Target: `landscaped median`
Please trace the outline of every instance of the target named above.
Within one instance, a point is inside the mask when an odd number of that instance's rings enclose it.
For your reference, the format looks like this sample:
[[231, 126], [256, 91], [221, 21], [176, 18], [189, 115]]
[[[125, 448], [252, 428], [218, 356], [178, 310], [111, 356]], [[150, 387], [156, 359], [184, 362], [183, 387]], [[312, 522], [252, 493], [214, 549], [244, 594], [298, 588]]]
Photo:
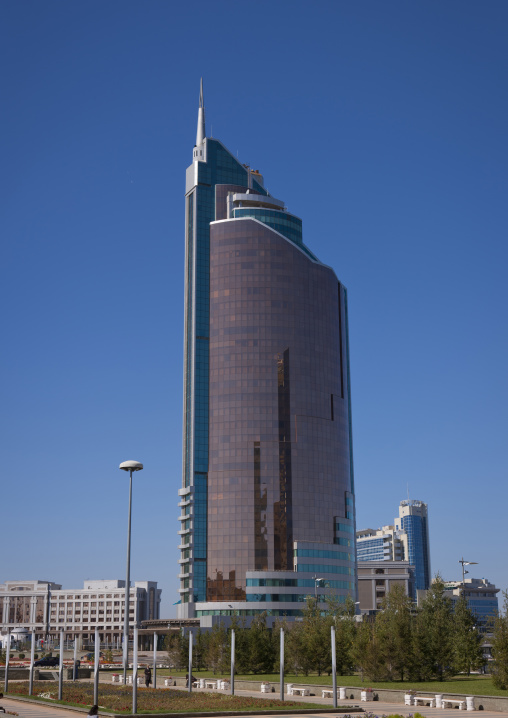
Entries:
[[[322, 713], [327, 711], [337, 713], [349, 713], [353, 707], [330, 708], [320, 705], [291, 700], [282, 700], [199, 692], [192, 693], [182, 690], [163, 690], [139, 688], [137, 694], [137, 705], [138, 713], [155, 713], [162, 717], [163, 714], [197, 714], [201, 716], [234, 713], [272, 714], [276, 712], [296, 713]], [[58, 687], [56, 683], [45, 681], [34, 682], [32, 699], [55, 704], [83, 707], [90, 707], [93, 702], [93, 683], [80, 683], [63, 684], [63, 701], [57, 701]], [[101, 711], [131, 715], [132, 707], [132, 688], [122, 686], [101, 684], [99, 692], [99, 704]], [[9, 697], [28, 697], [28, 683], [18, 682], [9, 685]]]

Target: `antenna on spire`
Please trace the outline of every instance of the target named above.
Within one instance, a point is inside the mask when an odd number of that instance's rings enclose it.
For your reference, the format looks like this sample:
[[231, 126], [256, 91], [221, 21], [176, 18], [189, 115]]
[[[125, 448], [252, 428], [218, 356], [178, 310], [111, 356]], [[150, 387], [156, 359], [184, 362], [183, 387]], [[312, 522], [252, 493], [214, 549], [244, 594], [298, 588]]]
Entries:
[[201, 77], [200, 86], [200, 94], [198, 114], [197, 134], [196, 139], [196, 147], [202, 144], [206, 136], [205, 129], [205, 110], [204, 106], [203, 85], [203, 80]]

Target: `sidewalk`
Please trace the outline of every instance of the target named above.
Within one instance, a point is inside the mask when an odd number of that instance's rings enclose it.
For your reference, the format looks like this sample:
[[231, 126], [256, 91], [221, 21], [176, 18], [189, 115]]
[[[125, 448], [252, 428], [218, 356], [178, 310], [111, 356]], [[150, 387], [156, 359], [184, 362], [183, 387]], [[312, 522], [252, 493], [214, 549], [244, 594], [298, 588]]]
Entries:
[[[338, 701], [338, 706], [352, 706], [350, 714], [358, 716], [366, 713], [378, 716], [387, 715], [395, 713], [406, 717], [418, 712], [427, 718], [457, 718], [457, 709], [443, 709], [423, 707], [416, 708], [397, 703], [372, 702], [360, 704], [357, 702], [345, 700]], [[0, 700], [0, 704], [7, 710], [17, 712], [21, 718], [75, 718], [79, 715], [83, 716], [87, 714], [88, 709], [72, 708], [64, 708], [56, 705], [34, 704], [6, 697]], [[291, 696], [291, 700], [300, 703], [315, 703], [317, 708], [327, 709], [326, 713], [317, 713], [311, 714], [317, 718], [329, 718], [334, 714], [329, 712], [333, 708], [331, 699], [316, 696], [307, 697]], [[279, 693], [263, 694], [253, 691], [235, 690], [235, 695], [268, 699], [280, 697]], [[482, 718], [508, 718], [508, 712], [481, 711]], [[202, 689], [193, 689], [193, 692], [207, 692]], [[170, 687], [164, 690], [181, 690], [183, 689]], [[100, 715], [113, 715], [101, 710]], [[460, 714], [464, 716], [472, 714], [464, 711]], [[228, 718], [233, 718], [235, 714], [227, 713]], [[343, 718], [344, 714], [339, 714], [339, 718]], [[281, 714], [274, 712], [274, 717]], [[289, 698], [285, 694], [285, 699]]]

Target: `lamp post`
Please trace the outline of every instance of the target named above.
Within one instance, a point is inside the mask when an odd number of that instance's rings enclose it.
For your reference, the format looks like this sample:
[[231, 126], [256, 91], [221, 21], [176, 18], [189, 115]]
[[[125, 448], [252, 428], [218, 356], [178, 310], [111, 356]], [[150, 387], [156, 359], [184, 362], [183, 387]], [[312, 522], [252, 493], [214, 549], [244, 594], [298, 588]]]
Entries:
[[133, 460], [120, 463], [119, 469], [130, 472], [129, 492], [128, 527], [127, 556], [127, 564], [125, 594], [124, 625], [124, 653], [123, 657], [124, 661], [123, 682], [125, 686], [127, 679], [128, 657], [129, 627], [129, 608], [130, 586], [130, 560], [131, 538], [131, 520], [132, 498], [132, 472], [143, 470], [143, 464]]
[[465, 570], [465, 566], [470, 565], [477, 565], [478, 562], [470, 561], [466, 561], [463, 557], [458, 561], [462, 566], [462, 591], [464, 592], [465, 575], [469, 572]]
[[319, 578], [315, 575], [313, 578], [315, 583], [315, 596], [316, 602], [318, 597], [317, 593], [318, 585], [320, 588], [323, 584], [324, 586], [325, 579], [321, 578]]

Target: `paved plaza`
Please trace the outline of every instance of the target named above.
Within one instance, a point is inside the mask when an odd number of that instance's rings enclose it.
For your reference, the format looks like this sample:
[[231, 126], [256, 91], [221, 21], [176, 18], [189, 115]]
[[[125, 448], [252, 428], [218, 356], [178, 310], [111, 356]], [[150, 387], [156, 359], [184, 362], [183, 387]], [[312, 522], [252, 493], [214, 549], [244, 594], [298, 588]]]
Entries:
[[[350, 712], [351, 715], [361, 715], [363, 711], [379, 716], [396, 713], [405, 716], [413, 715], [417, 711], [427, 718], [457, 718], [457, 709], [444, 709], [406, 706], [400, 703], [372, 702], [362, 704], [346, 700], [338, 701], [338, 706], [353, 706]], [[5, 709], [18, 713], [21, 718], [76, 718], [77, 714], [86, 715], [88, 709], [72, 708], [62, 708], [52, 705], [34, 704], [13, 698], [3, 698], [0, 703]], [[328, 712], [332, 707], [330, 699], [324, 699], [319, 696], [304, 697], [292, 696], [291, 701], [303, 703], [315, 703], [317, 708], [322, 707], [328, 709], [326, 713], [316, 713], [311, 715], [321, 718], [329, 718], [335, 714]], [[279, 698], [279, 693], [263, 694], [254, 691], [235, 690], [235, 694], [239, 696], [251, 696], [268, 699]], [[481, 711], [482, 718], [508, 718], [508, 712]], [[100, 715], [114, 715], [104, 711], [100, 711]], [[228, 713], [228, 718], [234, 718], [234, 714]], [[202, 689], [194, 689], [195, 692], [203, 692]], [[164, 690], [177, 690], [174, 688], [168, 688]], [[273, 717], [281, 714], [274, 712]], [[466, 716], [466, 710], [460, 714]], [[99, 705], [100, 703], [100, 690], [99, 692]], [[337, 714], [342, 718], [343, 714]]]

